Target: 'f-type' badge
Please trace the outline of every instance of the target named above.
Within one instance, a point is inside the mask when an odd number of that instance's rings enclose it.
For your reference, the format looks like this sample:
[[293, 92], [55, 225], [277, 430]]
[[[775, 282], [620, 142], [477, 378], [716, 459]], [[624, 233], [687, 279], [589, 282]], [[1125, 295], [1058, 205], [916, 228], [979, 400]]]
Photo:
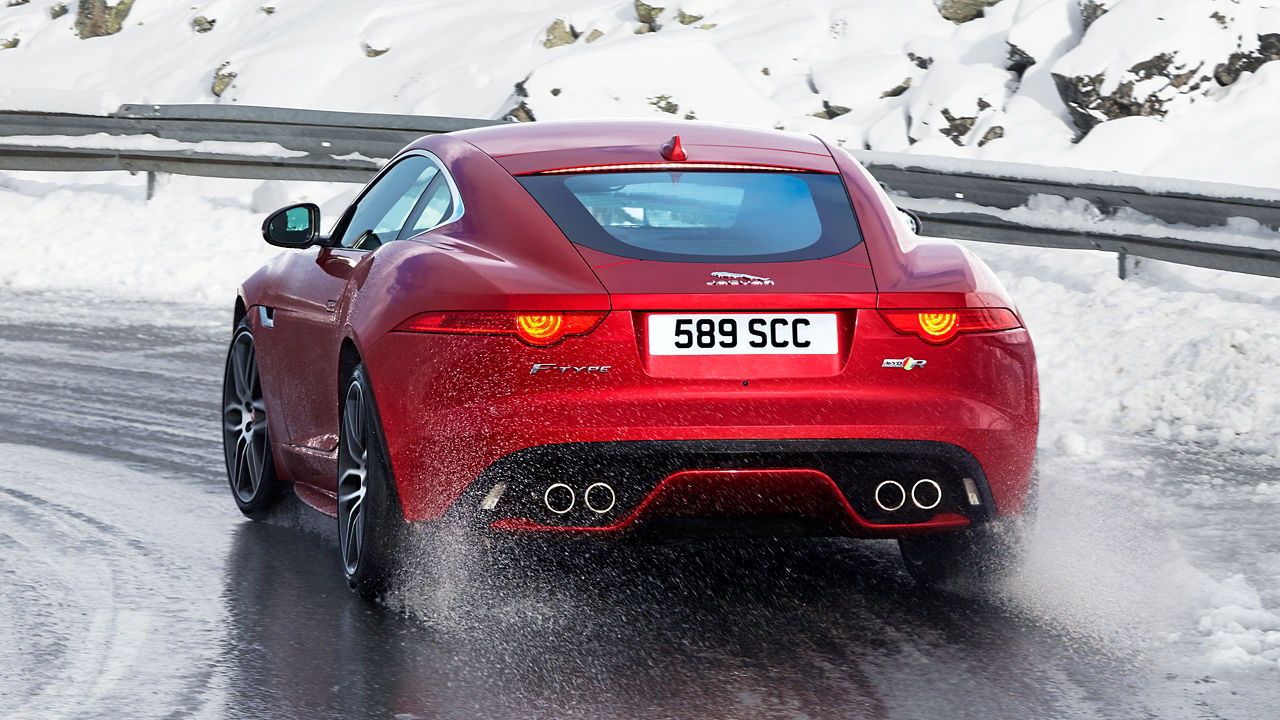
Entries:
[[904, 358], [887, 358], [883, 360], [881, 368], [900, 368], [909, 371], [915, 368], [921, 368], [925, 366], [928, 361], [909, 357]]
[[741, 273], [718, 271], [709, 273], [715, 279], [706, 283], [710, 286], [739, 285], [775, 285], [774, 281], [770, 278]]

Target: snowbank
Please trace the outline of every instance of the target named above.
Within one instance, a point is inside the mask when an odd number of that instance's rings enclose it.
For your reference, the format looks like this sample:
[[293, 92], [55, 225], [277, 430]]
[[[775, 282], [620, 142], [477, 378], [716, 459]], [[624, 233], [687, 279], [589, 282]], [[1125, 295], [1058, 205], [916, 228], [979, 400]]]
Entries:
[[[655, 12], [631, 0], [531, 0], [517, 4], [488, 0], [457, 4], [323, 0], [200, 0], [190, 3], [136, 3], [115, 34], [81, 39], [76, 32], [76, 7], [54, 18], [51, 0], [12, 6], [0, 13], [0, 48], [0, 74], [0, 107], [105, 113], [123, 103], [225, 103], [470, 117], [566, 118], [658, 115], [719, 120], [817, 133], [855, 148], [1035, 163], [1280, 187], [1280, 146], [1271, 141], [1271, 122], [1280, 108], [1280, 5], [1273, 0], [1111, 0], [1001, 0], [967, 23], [946, 21], [933, 0], [795, 0], [684, 0]], [[1096, 18], [1085, 7], [1106, 9]]]

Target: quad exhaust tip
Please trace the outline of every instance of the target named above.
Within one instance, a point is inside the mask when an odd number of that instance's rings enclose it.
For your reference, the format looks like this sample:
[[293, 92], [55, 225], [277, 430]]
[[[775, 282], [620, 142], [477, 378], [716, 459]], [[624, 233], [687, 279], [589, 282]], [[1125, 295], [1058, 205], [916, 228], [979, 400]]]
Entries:
[[898, 482], [891, 480], [881, 482], [875, 489], [874, 494], [875, 502], [879, 508], [887, 512], [892, 512], [901, 508], [906, 502], [907, 494], [903, 486]]
[[559, 515], [565, 514], [572, 510], [576, 501], [576, 495], [571, 487], [563, 483], [554, 483], [548, 487], [544, 493], [544, 505], [552, 512]]
[[604, 514], [613, 509], [616, 504], [616, 493], [610, 485], [602, 482], [596, 482], [585, 489], [584, 494], [584, 504], [592, 511], [598, 514]]
[[924, 478], [917, 481], [912, 487], [911, 496], [912, 503], [921, 510], [931, 510], [940, 504], [942, 497], [942, 491], [940, 485], [932, 479]]

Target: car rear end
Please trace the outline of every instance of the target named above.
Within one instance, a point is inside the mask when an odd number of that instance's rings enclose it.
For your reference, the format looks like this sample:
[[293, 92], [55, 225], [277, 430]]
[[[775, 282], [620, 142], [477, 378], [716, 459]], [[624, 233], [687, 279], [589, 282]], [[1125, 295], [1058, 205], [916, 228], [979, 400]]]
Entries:
[[[679, 538], [729, 534], [795, 534], [903, 537], [963, 529], [1021, 509], [1030, 475], [1038, 409], [1034, 357], [1028, 334], [992, 277], [982, 276], [971, 292], [957, 291], [954, 246], [932, 280], [891, 279], [895, 292], [883, 293], [873, 258], [886, 252], [884, 227], [897, 228], [883, 197], [816, 140], [763, 132], [744, 140], [706, 135], [630, 145], [599, 143], [585, 150], [532, 141], [516, 149], [473, 133], [573, 245], [607, 296], [607, 309], [563, 310], [546, 298], [507, 310], [419, 313], [391, 334], [415, 346], [408, 357], [431, 357], [435, 371], [419, 371], [406, 396], [421, 400], [413, 431], [397, 432], [397, 478], [410, 520], [457, 514], [495, 530], [599, 536]], [[458, 492], [421, 493], [440, 474], [462, 478]]]

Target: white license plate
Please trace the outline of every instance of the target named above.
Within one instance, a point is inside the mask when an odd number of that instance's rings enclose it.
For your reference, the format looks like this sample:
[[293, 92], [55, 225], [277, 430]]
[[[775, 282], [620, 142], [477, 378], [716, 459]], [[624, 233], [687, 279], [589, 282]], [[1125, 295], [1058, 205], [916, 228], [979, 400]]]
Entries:
[[785, 313], [753, 314], [649, 314], [647, 334], [650, 355], [831, 355], [837, 353], [837, 319], [835, 313], [816, 313], [794, 314]]

